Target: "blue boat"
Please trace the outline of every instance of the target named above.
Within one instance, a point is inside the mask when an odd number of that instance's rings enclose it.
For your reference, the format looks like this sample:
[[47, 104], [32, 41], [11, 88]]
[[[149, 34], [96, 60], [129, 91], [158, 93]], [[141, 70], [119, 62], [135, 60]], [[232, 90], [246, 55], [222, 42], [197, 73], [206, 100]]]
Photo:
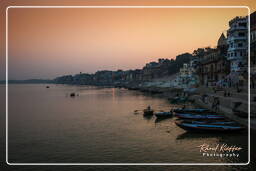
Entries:
[[171, 99], [169, 99], [170, 103], [174, 104], [183, 103], [187, 102], [188, 100], [188, 98], [186, 97], [175, 97]]
[[181, 119], [199, 119], [212, 120], [225, 119], [225, 117], [221, 115], [207, 114], [190, 114], [180, 113], [176, 113], [175, 116]]
[[178, 113], [207, 113], [205, 112], [210, 113], [215, 113], [210, 111], [211, 110], [200, 108], [186, 109], [178, 108], [180, 109], [174, 109], [173, 112]]
[[181, 128], [188, 131], [197, 131], [202, 132], [200, 131], [205, 131], [210, 132], [208, 131], [219, 132], [223, 132], [236, 131], [240, 131], [245, 129], [244, 127], [237, 124], [231, 125], [226, 125], [212, 124], [214, 123], [208, 124], [204, 123], [200, 124], [201, 123], [195, 124], [197, 123], [191, 123], [184, 121], [175, 121], [175, 124]]
[[[194, 120], [193, 122], [193, 120], [191, 121], [190, 122], [190, 123], [195, 124], [210, 124], [223, 125], [227, 125], [236, 124], [236, 122], [232, 121], [214, 121], [216, 120], [210, 121], [198, 121]], [[189, 122], [189, 121], [185, 121], [188, 122]]]

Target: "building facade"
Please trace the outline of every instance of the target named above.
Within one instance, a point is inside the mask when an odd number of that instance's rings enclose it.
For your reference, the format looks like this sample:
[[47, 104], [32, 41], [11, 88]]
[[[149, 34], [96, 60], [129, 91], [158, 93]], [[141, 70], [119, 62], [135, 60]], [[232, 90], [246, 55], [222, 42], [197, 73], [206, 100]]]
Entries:
[[199, 72], [200, 80], [201, 84], [202, 84], [206, 86], [214, 86], [220, 80], [225, 79], [225, 77], [229, 74], [230, 70], [230, 63], [227, 59], [226, 57], [227, 53], [227, 40], [223, 33], [222, 33], [219, 39], [218, 40], [217, 48], [213, 49], [211, 49], [211, 51], [205, 55], [204, 55], [200, 61], [200, 67]]
[[236, 17], [230, 21], [229, 22], [229, 27], [230, 27], [227, 32], [227, 39], [228, 47], [227, 58], [230, 62], [231, 72], [243, 72], [247, 70], [247, 66], [248, 52], [247, 53], [248, 45], [248, 20], [247, 16], [245, 17]]
[[251, 64], [250, 62], [251, 68], [251, 74], [256, 75], [256, 12], [255, 12], [250, 15], [250, 56]]

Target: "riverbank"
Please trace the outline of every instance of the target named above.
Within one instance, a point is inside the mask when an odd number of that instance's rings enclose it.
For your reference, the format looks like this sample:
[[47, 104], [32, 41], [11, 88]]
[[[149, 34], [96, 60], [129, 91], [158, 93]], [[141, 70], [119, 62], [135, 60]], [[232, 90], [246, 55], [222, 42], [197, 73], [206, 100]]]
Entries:
[[[184, 89], [178, 88], [164, 87], [156, 86], [155, 82], [150, 84], [154, 86], [144, 86], [149, 84], [128, 84], [124, 86], [117, 86], [131, 90], [135, 90], [143, 92], [148, 93], [153, 96], [155, 96], [169, 100], [175, 98], [173, 97], [184, 95], [188, 96], [189, 101], [193, 101], [193, 104], [196, 106], [207, 109], [212, 110], [212, 105], [214, 97], [218, 97], [220, 104], [218, 107], [218, 112], [235, 121], [245, 126], [249, 125], [248, 124], [248, 117], [242, 117], [234, 114], [233, 110], [235, 103], [240, 103], [238, 108], [240, 112], [244, 113], [248, 113], [248, 90], [244, 90], [241, 92], [237, 92], [233, 89], [227, 89], [232, 95], [228, 97], [224, 95], [224, 90], [220, 91], [216, 91], [211, 88], [201, 87], [197, 88], [197, 90], [191, 94], [184, 92]], [[256, 108], [256, 102], [253, 101], [254, 95], [255, 94], [254, 90], [251, 90], [251, 112], [250, 125], [252, 129], [256, 130], [256, 118], [255, 114]], [[202, 98], [203, 94], [207, 96], [207, 102], [202, 102]]]

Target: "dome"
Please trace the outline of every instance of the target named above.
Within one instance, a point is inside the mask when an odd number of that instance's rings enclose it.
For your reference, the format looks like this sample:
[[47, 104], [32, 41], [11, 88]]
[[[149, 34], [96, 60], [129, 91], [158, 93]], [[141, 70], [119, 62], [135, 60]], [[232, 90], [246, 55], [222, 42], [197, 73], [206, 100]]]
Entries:
[[223, 46], [227, 44], [227, 41], [225, 35], [224, 36], [223, 32], [218, 40], [218, 42], [217, 46]]

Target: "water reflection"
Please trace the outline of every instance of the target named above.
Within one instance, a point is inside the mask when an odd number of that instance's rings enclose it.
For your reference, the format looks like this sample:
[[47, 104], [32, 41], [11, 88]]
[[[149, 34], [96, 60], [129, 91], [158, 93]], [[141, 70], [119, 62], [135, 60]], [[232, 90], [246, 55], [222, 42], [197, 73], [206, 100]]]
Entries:
[[155, 119], [155, 123], [158, 123], [163, 121], [170, 120], [172, 118], [164, 117], [166, 118], [162, 117], [164, 118], [157, 118]]
[[143, 118], [147, 120], [151, 120], [153, 117], [153, 115], [143, 115]]
[[176, 138], [176, 140], [187, 140], [196, 139], [200, 139], [215, 138], [219, 139], [221, 138], [220, 134], [216, 133], [212, 133], [210, 134], [204, 133], [204, 134], [197, 132], [199, 133], [195, 132], [185, 132], [181, 134], [179, 134]]
[[[186, 132], [175, 125], [174, 118], [159, 119], [154, 116], [143, 116], [143, 110], [149, 105], [156, 111], [169, 111], [171, 106], [168, 101], [155, 97], [146, 96], [139, 92], [120, 89], [87, 87], [85, 86], [74, 86], [52, 85], [50, 89], [46, 89], [44, 85], [9, 85], [9, 156], [10, 162], [91, 162], [149, 162], [156, 163], [164, 162], [168, 163], [201, 162], [236, 162], [236, 160], [230, 159], [221, 159], [203, 158], [198, 151], [197, 146], [205, 142], [212, 144], [220, 142], [242, 146], [244, 150], [239, 161], [243, 161], [247, 159], [247, 138], [246, 133], [233, 135], [229, 134], [195, 134]], [[75, 92], [80, 94], [75, 98], [66, 98], [64, 97], [71, 92]]]

